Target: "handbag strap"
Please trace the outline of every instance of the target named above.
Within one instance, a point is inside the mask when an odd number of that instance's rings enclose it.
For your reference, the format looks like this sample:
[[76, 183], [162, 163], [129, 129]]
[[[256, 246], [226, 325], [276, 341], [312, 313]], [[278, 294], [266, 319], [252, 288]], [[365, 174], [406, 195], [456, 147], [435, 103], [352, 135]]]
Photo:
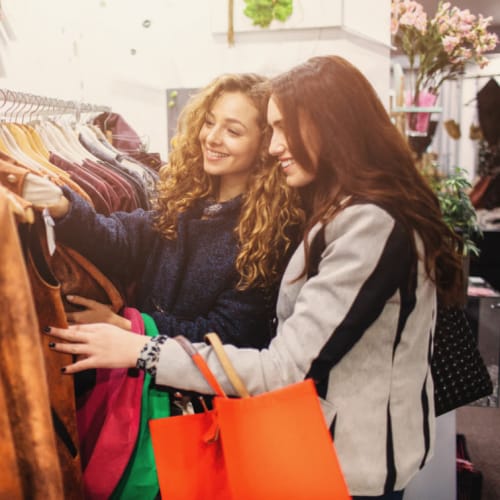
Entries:
[[198, 353], [190, 341], [182, 335], [177, 336], [173, 337], [191, 358], [194, 363], [197, 367], [210, 386], [218, 396], [227, 397], [225, 393], [203, 357]]
[[236, 391], [241, 398], [247, 398], [251, 396], [235, 369], [225, 351], [219, 336], [215, 333], [209, 333], [205, 335], [205, 339], [209, 342], [213, 349], [228, 378]]

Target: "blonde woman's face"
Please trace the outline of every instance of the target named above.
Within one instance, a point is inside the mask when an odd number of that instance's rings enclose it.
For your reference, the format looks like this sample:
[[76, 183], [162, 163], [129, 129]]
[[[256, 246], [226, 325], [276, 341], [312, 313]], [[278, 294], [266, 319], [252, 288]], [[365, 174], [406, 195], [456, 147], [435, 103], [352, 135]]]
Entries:
[[207, 174], [221, 177], [221, 182], [230, 183], [233, 188], [242, 192], [246, 189], [246, 183], [251, 172], [257, 162], [261, 144], [261, 131], [258, 125], [258, 112], [252, 101], [244, 94], [240, 92], [226, 92], [219, 97], [208, 112], [199, 134], [199, 138], [203, 155], [203, 167]]

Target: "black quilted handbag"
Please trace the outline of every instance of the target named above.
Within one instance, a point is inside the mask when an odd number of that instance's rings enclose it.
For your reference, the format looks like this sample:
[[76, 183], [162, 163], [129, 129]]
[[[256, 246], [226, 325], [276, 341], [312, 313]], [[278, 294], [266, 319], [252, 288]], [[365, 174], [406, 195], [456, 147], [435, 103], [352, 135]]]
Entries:
[[451, 308], [438, 307], [438, 311], [434, 336], [434, 346], [431, 367], [434, 385], [435, 412], [437, 416], [475, 401], [492, 393], [493, 389], [492, 381], [477, 346], [476, 340], [463, 310], [459, 308]]

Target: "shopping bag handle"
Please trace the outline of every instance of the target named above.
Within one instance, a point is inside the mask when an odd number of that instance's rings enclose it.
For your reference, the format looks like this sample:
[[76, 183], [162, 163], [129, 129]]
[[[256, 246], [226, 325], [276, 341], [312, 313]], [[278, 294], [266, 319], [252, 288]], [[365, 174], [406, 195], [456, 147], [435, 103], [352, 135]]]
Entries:
[[[233, 386], [237, 393], [242, 398], [248, 398], [250, 395], [246, 387], [236, 371], [225, 351], [219, 337], [216, 333], [208, 333], [204, 337], [212, 347], [227, 377]], [[210, 386], [214, 391], [216, 395], [220, 396], [227, 397], [224, 391], [203, 357], [197, 351], [191, 342], [185, 336], [179, 335], [172, 338], [180, 344], [180, 345], [190, 357]]]
[[186, 337], [179, 335], [172, 338], [180, 344], [180, 345], [190, 357], [210, 386], [218, 396], [227, 397], [224, 391], [217, 380], [204, 359], [196, 350], [191, 342], [186, 338]]
[[216, 333], [209, 333], [205, 335], [205, 339], [209, 342], [213, 349], [228, 378], [236, 391], [241, 398], [246, 398], [250, 397], [250, 394], [236, 371], [227, 354], [219, 337]]

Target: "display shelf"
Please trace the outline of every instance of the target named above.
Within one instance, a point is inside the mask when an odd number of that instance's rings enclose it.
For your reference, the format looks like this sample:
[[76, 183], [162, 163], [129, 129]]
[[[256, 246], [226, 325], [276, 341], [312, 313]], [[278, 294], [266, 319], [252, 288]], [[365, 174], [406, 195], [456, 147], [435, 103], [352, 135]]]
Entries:
[[430, 106], [431, 107], [419, 106], [396, 106], [392, 108], [392, 113], [441, 113], [443, 109], [442, 107]]

